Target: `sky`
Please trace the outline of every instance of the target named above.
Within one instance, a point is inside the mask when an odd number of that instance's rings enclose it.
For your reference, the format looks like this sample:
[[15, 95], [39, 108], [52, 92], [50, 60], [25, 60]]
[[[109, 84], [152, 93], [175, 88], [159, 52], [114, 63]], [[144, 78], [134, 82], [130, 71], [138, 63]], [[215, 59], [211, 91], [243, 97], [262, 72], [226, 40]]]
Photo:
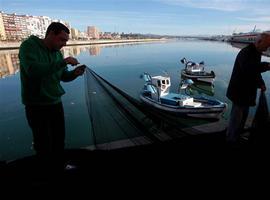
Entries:
[[53, 19], [60, 19], [69, 22], [71, 26], [85, 32], [87, 26], [97, 26], [103, 32], [135, 33], [167, 35], [229, 35], [240, 32], [248, 32], [253, 30], [255, 26], [259, 30], [270, 30], [270, 0], [0, 0], [0, 11], [8, 13], [24, 14], [38, 16], [47, 16]]

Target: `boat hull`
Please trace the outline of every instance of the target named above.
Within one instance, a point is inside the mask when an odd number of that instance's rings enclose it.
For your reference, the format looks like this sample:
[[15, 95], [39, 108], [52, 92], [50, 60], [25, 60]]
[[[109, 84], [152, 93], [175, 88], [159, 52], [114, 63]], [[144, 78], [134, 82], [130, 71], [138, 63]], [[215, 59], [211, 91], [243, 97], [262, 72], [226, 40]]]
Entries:
[[226, 109], [226, 104], [221, 102], [220, 103], [219, 105], [211, 106], [200, 107], [180, 106], [174, 106], [160, 103], [147, 96], [141, 93], [140, 98], [144, 104], [159, 111], [161, 111], [175, 115], [182, 116], [184, 116], [196, 118], [215, 119], [219, 119]]
[[214, 83], [215, 78], [215, 74], [213, 73], [197, 73], [199, 74], [193, 73], [188, 73], [184, 70], [182, 70], [181, 75], [182, 77], [187, 79], [191, 79], [197, 82], [212, 84]]
[[236, 34], [232, 36], [231, 37], [229, 40], [229, 42], [233, 42], [244, 43], [248, 44], [253, 43], [255, 42], [257, 37], [260, 33], [258, 32], [253, 32], [255, 33], [250, 33]]

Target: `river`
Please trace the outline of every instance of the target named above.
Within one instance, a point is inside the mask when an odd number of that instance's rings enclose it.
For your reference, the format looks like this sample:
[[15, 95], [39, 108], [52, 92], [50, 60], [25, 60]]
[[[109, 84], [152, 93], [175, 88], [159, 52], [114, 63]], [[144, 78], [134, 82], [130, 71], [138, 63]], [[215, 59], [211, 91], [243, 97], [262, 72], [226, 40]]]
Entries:
[[[139, 77], [143, 72], [147, 72], [153, 75], [162, 75], [166, 74], [170, 75], [172, 84], [171, 91], [177, 92], [180, 80], [180, 71], [184, 66], [179, 62], [183, 57], [196, 62], [204, 61], [207, 71], [213, 70], [217, 76], [215, 77], [213, 97], [228, 103], [229, 107], [224, 116], [227, 120], [230, 110], [231, 104], [225, 95], [235, 58], [240, 49], [227, 43], [220, 42], [193, 40], [172, 40], [169, 41], [145, 43], [108, 45], [90, 45], [65, 47], [63, 52], [64, 56], [74, 56], [78, 59], [80, 63], [85, 64], [91, 68], [100, 75], [133, 97], [138, 98], [139, 92], [143, 85], [143, 80]], [[27, 123], [24, 112], [24, 107], [21, 103], [20, 88], [18, 50], [5, 50], [0, 52], [0, 155], [0, 160], [10, 160], [34, 154], [32, 147], [32, 135]], [[80, 77], [74, 81], [67, 83], [62, 83], [66, 93], [62, 98], [65, 110], [66, 128], [66, 148], [77, 148], [89, 146], [93, 143], [89, 133], [91, 130], [88, 117], [85, 99], [84, 77]], [[262, 74], [267, 86], [270, 86], [270, 72]], [[249, 115], [253, 116], [255, 108], [252, 108]], [[263, 60], [270, 62], [269, 57], [263, 57]], [[265, 93], [269, 98], [269, 90]]]

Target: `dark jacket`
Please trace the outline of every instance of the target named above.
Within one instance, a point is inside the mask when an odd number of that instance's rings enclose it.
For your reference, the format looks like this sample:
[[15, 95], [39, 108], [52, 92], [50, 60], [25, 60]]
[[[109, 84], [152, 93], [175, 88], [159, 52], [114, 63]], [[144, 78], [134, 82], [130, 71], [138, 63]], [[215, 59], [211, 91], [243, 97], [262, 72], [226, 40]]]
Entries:
[[72, 71], [68, 71], [66, 64], [60, 51], [51, 51], [43, 44], [42, 40], [35, 36], [31, 36], [21, 44], [19, 52], [20, 66], [21, 90], [22, 100], [23, 104], [28, 105], [50, 105], [55, 104], [61, 102], [61, 97], [65, 92], [61, 85], [60, 86], [60, 81], [70, 81], [75, 79], [76, 77]]
[[238, 105], [249, 106], [255, 106], [256, 102], [257, 88], [258, 88], [265, 84], [262, 78], [261, 73], [267, 71], [268, 62], [261, 62], [261, 53], [257, 51], [254, 44], [251, 44], [241, 50], [238, 54], [235, 61], [233, 70], [227, 91], [227, 97], [234, 103]]

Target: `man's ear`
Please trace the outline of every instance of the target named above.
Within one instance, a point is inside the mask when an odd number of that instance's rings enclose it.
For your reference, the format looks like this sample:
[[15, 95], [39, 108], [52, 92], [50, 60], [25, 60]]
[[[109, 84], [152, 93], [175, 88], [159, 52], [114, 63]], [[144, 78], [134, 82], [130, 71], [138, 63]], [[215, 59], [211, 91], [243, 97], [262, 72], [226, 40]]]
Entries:
[[55, 36], [57, 34], [53, 33], [55, 32], [51, 30], [48, 35], [49, 36]]

